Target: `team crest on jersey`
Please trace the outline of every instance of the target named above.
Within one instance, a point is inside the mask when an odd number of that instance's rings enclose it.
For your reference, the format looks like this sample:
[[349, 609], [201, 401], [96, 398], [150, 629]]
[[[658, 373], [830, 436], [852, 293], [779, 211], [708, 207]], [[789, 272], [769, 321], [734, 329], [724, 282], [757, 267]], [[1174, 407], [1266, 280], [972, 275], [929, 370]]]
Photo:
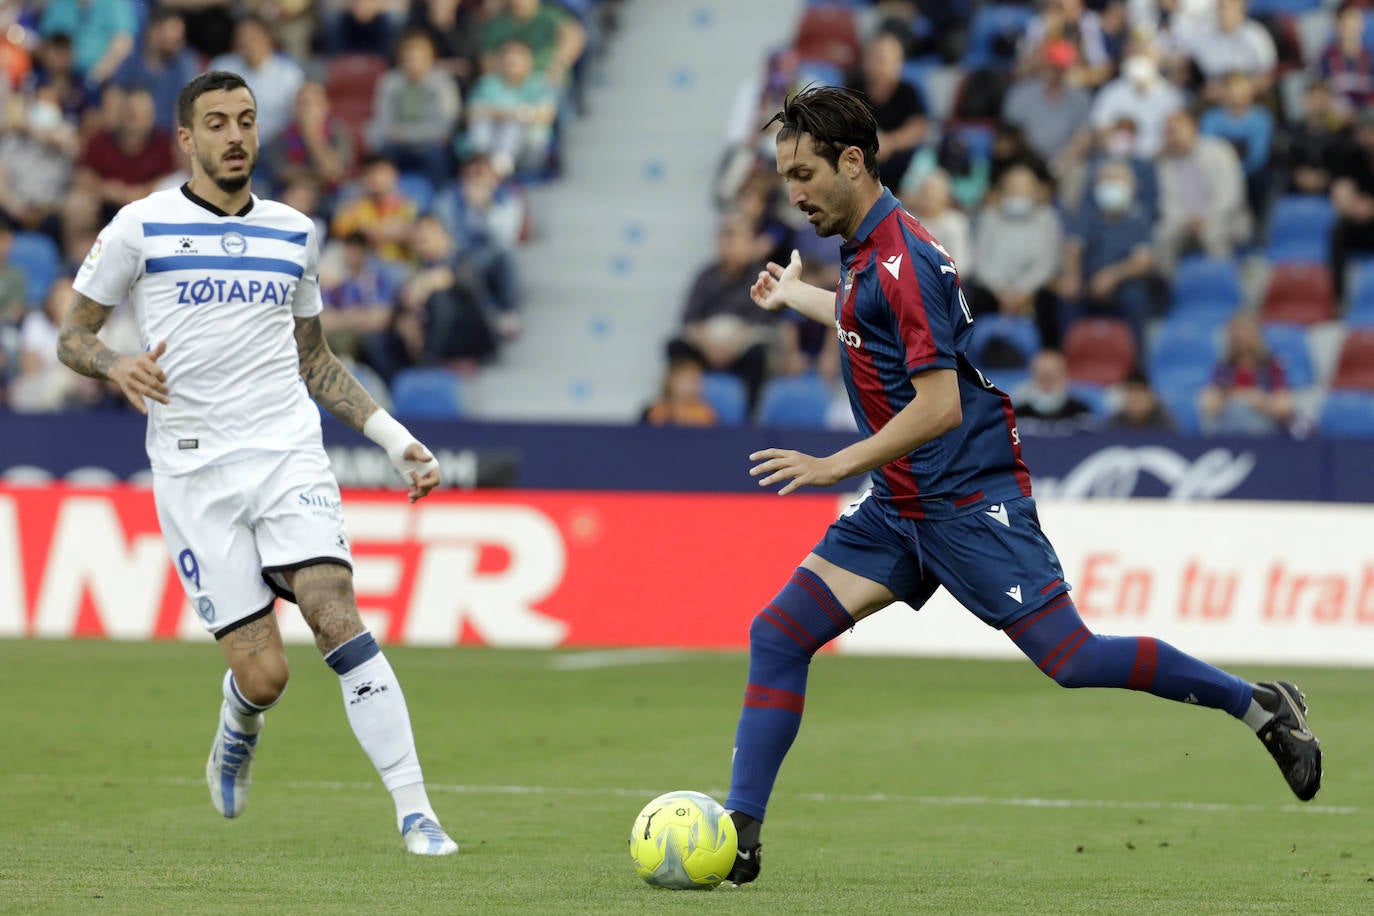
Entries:
[[847, 299], [849, 294], [852, 289], [855, 277], [854, 269], [851, 269], [845, 273], [842, 281], [841, 290], [841, 302]]
[[103, 249], [103, 239], [97, 237], [93, 245], [85, 259], [85, 265], [89, 266], [93, 266], [99, 259]]
[[224, 233], [221, 238], [221, 246], [225, 253], [231, 256], [236, 257], [242, 256], [245, 253], [247, 245], [246, 240], [242, 233], [235, 230], [229, 230]]

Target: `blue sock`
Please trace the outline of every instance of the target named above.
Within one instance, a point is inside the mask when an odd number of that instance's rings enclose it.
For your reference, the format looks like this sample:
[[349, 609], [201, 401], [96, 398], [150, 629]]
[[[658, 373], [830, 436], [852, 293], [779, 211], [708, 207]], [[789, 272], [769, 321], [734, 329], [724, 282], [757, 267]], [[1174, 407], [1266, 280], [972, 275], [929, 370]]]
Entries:
[[1042, 609], [1029, 614], [1006, 629], [1006, 634], [1045, 674], [1064, 687], [1116, 687], [1148, 692], [1159, 697], [1225, 710], [1239, 719], [1249, 707], [1253, 690], [1248, 682], [1188, 655], [1162, 641], [1148, 637], [1112, 637], [1093, 634], [1083, 622], [1069, 595], [1061, 595]]
[[806, 568], [798, 568], [788, 583], [751, 624], [748, 682], [736, 735], [730, 792], [725, 807], [761, 821], [781, 763], [797, 734], [803, 710], [810, 659], [823, 646], [855, 623], [820, 577]]

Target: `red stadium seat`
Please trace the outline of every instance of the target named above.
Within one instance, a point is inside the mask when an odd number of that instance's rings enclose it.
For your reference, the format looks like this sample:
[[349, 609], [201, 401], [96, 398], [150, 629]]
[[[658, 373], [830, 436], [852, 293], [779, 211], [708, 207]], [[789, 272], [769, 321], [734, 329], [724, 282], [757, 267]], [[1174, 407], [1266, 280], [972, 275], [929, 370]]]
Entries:
[[846, 71], [858, 61], [860, 43], [852, 12], [844, 6], [834, 5], [820, 5], [807, 8], [803, 14], [793, 44], [794, 51], [804, 60], [824, 60]]
[[325, 84], [333, 114], [356, 128], [367, 121], [371, 115], [375, 85], [378, 79], [388, 68], [386, 58], [375, 54], [356, 53], [336, 56], [329, 60]]
[[1336, 371], [1331, 383], [1331, 388], [1374, 391], [1374, 329], [1361, 328], [1349, 331], [1341, 349]]
[[1261, 319], [1265, 322], [1278, 322], [1294, 324], [1311, 324], [1335, 319], [1334, 297], [1329, 271], [1325, 265], [1304, 263], [1283, 263], [1273, 265], [1271, 277], [1261, 308]]
[[1064, 339], [1063, 350], [1072, 381], [1104, 385], [1113, 385], [1122, 382], [1136, 365], [1137, 350], [1135, 341], [1129, 325], [1121, 319], [1089, 317], [1077, 320], [1070, 327]]

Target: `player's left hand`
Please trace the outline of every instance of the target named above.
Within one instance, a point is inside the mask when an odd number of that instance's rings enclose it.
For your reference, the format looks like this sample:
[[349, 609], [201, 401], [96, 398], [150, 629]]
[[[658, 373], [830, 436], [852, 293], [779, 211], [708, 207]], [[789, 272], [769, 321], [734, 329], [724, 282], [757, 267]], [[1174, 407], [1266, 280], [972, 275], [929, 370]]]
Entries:
[[770, 448], [753, 453], [749, 456], [751, 461], [759, 462], [749, 471], [751, 476], [767, 475], [757, 482], [761, 488], [786, 480], [786, 484], [778, 491], [778, 495], [786, 495], [805, 485], [823, 487], [833, 485], [843, 478], [831, 465], [828, 458], [820, 458], [792, 450]]
[[405, 449], [404, 456], [406, 467], [404, 473], [410, 484], [408, 496], [411, 504], [425, 496], [440, 483], [440, 466], [433, 456], [420, 442], [413, 442]]

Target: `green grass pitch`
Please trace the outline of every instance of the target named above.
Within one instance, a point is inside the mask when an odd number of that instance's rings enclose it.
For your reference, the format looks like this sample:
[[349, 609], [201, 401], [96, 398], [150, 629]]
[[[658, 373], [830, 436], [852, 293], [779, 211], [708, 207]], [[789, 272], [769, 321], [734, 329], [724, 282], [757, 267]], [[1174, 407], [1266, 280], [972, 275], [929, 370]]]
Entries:
[[[641, 805], [662, 790], [692, 788], [723, 796], [746, 659], [741, 654], [614, 655], [592, 668], [581, 653], [388, 649], [406, 692], [434, 805], [463, 852], [447, 859], [424, 860], [403, 853], [388, 798], [346, 724], [336, 679], [308, 645], [289, 648], [294, 680], [262, 735], [250, 804], [242, 818], [227, 822], [212, 811], [202, 775], [219, 701], [219, 652], [205, 644], [0, 641], [4, 739], [0, 744], [0, 912], [75, 913], [915, 913], [1374, 913], [1374, 733], [1368, 725], [1369, 670], [1284, 670], [1306, 690], [1326, 756], [1326, 784], [1313, 805], [1301, 807], [1252, 733], [1222, 714], [1119, 691], [1063, 691], [1025, 663], [822, 656], [813, 664], [806, 722], [778, 782], [765, 835], [765, 870], [759, 883], [736, 891], [669, 892], [650, 889], [634, 876], [626, 849], [627, 830]], [[1250, 678], [1278, 672], [1237, 665]]]

